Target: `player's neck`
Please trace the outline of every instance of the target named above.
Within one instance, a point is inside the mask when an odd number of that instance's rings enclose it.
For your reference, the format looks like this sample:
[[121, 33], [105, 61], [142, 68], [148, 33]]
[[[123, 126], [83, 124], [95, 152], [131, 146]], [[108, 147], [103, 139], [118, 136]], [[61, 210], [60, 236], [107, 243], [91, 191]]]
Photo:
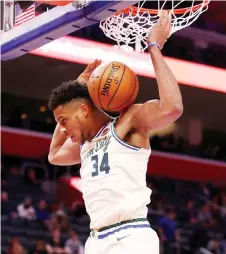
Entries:
[[92, 140], [96, 135], [102, 127], [110, 121], [112, 120], [112, 117], [111, 117], [105, 113], [99, 110], [95, 112], [92, 117], [93, 118], [92, 121], [92, 126], [90, 134], [90, 136], [89, 140]]

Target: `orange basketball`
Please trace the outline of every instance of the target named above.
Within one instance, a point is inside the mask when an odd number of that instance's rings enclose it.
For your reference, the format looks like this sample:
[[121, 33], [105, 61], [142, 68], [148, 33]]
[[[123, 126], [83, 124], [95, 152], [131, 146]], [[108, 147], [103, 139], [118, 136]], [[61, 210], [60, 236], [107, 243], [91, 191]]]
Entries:
[[128, 107], [133, 103], [138, 93], [139, 87], [138, 79], [136, 75], [129, 67], [122, 63], [114, 61], [110, 63], [101, 65], [96, 68], [91, 75], [89, 80], [88, 87], [89, 93], [94, 103], [100, 108], [106, 111], [113, 112], [119, 112]]

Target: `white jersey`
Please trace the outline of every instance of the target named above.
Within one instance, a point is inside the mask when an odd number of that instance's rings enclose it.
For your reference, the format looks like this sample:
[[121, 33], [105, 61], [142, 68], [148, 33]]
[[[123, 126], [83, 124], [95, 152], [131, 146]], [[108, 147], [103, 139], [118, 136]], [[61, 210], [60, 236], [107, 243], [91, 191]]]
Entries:
[[147, 165], [151, 151], [146, 149], [134, 147], [122, 141], [117, 135], [114, 128], [115, 121], [107, 124], [101, 129], [92, 141], [86, 141], [81, 150], [81, 167], [80, 172], [82, 180], [82, 190], [87, 212], [90, 216], [91, 222], [90, 229], [97, 229], [117, 223], [122, 221], [139, 218], [147, 218], [147, 206], [150, 202], [151, 191], [146, 185], [146, 177]]

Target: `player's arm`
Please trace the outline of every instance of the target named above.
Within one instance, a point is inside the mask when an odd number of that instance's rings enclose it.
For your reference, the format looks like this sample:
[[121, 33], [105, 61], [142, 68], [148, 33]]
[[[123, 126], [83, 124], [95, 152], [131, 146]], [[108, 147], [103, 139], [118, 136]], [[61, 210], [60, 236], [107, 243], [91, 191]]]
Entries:
[[[132, 124], [134, 129], [140, 130], [148, 134], [148, 132], [152, 130], [157, 128], [161, 128], [173, 122], [181, 116], [183, 109], [182, 99], [179, 87], [175, 77], [170, 69], [165, 62], [160, 50], [157, 46], [151, 46], [149, 50], [156, 76], [158, 87], [160, 100], [152, 100], [145, 103], [136, 110], [132, 118]], [[170, 35], [171, 25], [171, 20], [167, 12], [163, 12], [158, 22], [149, 35], [148, 39], [148, 43], [153, 42], [158, 43], [162, 49], [165, 42]]]
[[68, 140], [66, 137], [64, 133], [61, 133], [59, 124], [57, 124], [51, 141], [49, 155], [48, 154], [48, 159], [51, 164], [62, 166], [72, 165], [80, 163], [80, 145], [77, 143], [72, 142], [70, 138]]
[[[72, 142], [70, 138], [68, 140], [66, 137], [63, 133], [60, 132], [60, 128], [59, 124], [57, 124], [52, 139], [49, 152], [48, 159], [51, 164], [58, 165], [72, 165], [80, 163], [80, 145], [77, 143]], [[101, 60], [96, 59], [96, 60], [87, 66], [86, 68], [77, 79], [81, 84], [86, 85], [87, 85], [91, 74], [92, 74], [93, 70], [101, 64]]]

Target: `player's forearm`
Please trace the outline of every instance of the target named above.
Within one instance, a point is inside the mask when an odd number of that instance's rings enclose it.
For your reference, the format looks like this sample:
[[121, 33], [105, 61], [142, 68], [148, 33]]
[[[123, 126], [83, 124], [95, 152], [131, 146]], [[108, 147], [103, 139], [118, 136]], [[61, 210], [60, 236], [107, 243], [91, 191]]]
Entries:
[[56, 154], [58, 150], [62, 147], [66, 140], [66, 136], [60, 132], [60, 127], [58, 123], [56, 127], [51, 141], [49, 154], [48, 159], [49, 157], [49, 161], [53, 160], [54, 155]]
[[158, 85], [159, 94], [160, 98], [161, 106], [165, 111], [177, 111], [182, 113], [183, 109], [182, 99], [181, 94], [179, 87], [179, 86], [174, 75], [170, 69], [165, 62], [162, 55], [160, 50], [156, 47], [152, 46], [149, 50], [154, 68]]

